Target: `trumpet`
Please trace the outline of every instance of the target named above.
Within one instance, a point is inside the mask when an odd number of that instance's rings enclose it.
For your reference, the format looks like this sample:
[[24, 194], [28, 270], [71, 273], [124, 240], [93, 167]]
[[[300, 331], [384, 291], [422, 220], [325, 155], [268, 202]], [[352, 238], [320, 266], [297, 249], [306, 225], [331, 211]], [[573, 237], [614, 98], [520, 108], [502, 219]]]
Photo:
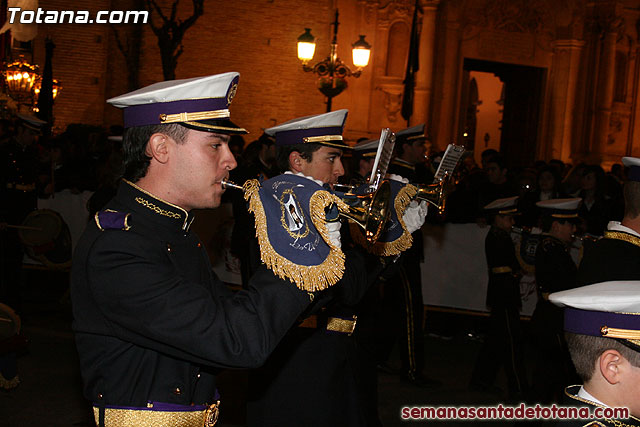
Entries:
[[[364, 230], [366, 240], [372, 244], [376, 242], [380, 236], [389, 217], [390, 187], [389, 182], [385, 180], [381, 182], [376, 190], [363, 194], [354, 194], [353, 187], [347, 186], [340, 186], [336, 185], [336, 191], [348, 190], [342, 196], [338, 196], [348, 206], [348, 210], [339, 210], [339, 216], [347, 218], [355, 223]], [[238, 185], [227, 179], [222, 179], [221, 184], [223, 189], [231, 188], [238, 190], [243, 190], [243, 186]]]
[[422, 200], [434, 206], [438, 209], [438, 214], [443, 214], [445, 210], [447, 194], [445, 186], [446, 185], [447, 175], [443, 179], [436, 183], [424, 185], [415, 185], [418, 191], [414, 199]]
[[573, 234], [571, 237], [576, 241], [585, 242], [596, 242], [604, 237], [602, 236], [598, 236], [586, 233], [587, 234], [581, 235], [577, 235]]

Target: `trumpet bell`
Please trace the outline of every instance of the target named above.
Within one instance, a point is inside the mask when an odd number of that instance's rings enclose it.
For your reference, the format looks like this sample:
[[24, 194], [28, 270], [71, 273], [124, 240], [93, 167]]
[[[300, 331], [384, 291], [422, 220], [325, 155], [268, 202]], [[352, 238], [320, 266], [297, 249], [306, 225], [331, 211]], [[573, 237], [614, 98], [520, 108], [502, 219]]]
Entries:
[[342, 200], [348, 205], [348, 211], [340, 211], [340, 215], [351, 220], [364, 230], [366, 240], [370, 243], [375, 243], [378, 239], [384, 228], [389, 217], [389, 205], [391, 189], [388, 181], [382, 181], [379, 185], [377, 190], [373, 192], [362, 194], [346, 193]]
[[418, 191], [415, 197], [420, 200], [423, 200], [431, 204], [437, 208], [439, 214], [443, 214], [445, 210], [446, 198], [447, 195], [445, 189], [445, 185], [446, 179], [442, 179], [437, 183], [425, 185], [416, 185]]

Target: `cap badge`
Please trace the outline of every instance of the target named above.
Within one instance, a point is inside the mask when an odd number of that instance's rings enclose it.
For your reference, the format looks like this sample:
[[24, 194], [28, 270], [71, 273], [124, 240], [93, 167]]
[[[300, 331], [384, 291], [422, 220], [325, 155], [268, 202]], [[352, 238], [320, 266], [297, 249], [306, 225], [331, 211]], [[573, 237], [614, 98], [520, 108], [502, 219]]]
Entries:
[[237, 83], [236, 83], [232, 85], [227, 95], [227, 103], [230, 104], [235, 96], [237, 91], [238, 85]]

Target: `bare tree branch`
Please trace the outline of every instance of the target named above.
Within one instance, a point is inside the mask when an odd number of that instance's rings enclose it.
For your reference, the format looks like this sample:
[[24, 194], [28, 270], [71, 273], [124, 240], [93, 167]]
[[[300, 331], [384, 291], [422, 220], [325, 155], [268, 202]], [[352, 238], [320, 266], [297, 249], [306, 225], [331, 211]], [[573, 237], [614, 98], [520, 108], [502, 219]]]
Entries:
[[[155, 10], [164, 23], [163, 27], [170, 22], [163, 14], [161, 9], [155, 0], [145, 0], [149, 13], [153, 16], [152, 10], [153, 12], [154, 8]], [[156, 25], [153, 24], [153, 17], [151, 20], [152, 28]]]
[[177, 7], [180, 0], [175, 0], [173, 4], [172, 4], [170, 20], [171, 22], [175, 22], [177, 11]]
[[200, 0], [192, 0], [193, 8], [193, 12], [192, 16], [180, 24], [179, 27], [183, 32], [194, 24], [197, 19], [203, 14], [203, 2]]
[[111, 24], [111, 27], [113, 30], [115, 37], [117, 46], [120, 51], [126, 59], [127, 55], [128, 49], [125, 49], [122, 43], [118, 32], [115, 26]]
[[193, 8], [192, 15], [183, 21], [177, 18], [178, 8], [180, 0], [174, 0], [171, 6], [171, 11], [169, 19], [161, 10], [156, 0], [145, 0], [148, 10], [152, 16], [154, 12], [159, 15], [163, 22], [161, 26], [153, 23], [153, 15], [151, 21], [151, 27], [158, 40], [158, 45], [160, 49], [163, 72], [165, 80], [175, 79], [175, 69], [177, 65], [177, 61], [183, 51], [182, 40], [187, 29], [190, 28], [203, 13], [203, 8], [204, 0], [192, 0]]

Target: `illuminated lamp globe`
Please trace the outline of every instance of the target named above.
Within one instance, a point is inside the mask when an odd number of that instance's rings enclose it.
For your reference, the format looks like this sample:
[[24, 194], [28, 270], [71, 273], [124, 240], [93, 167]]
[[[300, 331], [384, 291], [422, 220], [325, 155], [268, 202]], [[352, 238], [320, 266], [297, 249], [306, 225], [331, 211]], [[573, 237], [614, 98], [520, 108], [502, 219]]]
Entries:
[[352, 50], [353, 64], [358, 68], [363, 68], [367, 66], [370, 58], [371, 46], [365, 39], [365, 35], [359, 35], [360, 38], [352, 45]]
[[299, 36], [297, 40], [298, 58], [305, 64], [313, 59], [314, 54], [315, 50], [315, 37], [311, 34], [311, 30], [309, 28], [305, 28], [305, 32]]

